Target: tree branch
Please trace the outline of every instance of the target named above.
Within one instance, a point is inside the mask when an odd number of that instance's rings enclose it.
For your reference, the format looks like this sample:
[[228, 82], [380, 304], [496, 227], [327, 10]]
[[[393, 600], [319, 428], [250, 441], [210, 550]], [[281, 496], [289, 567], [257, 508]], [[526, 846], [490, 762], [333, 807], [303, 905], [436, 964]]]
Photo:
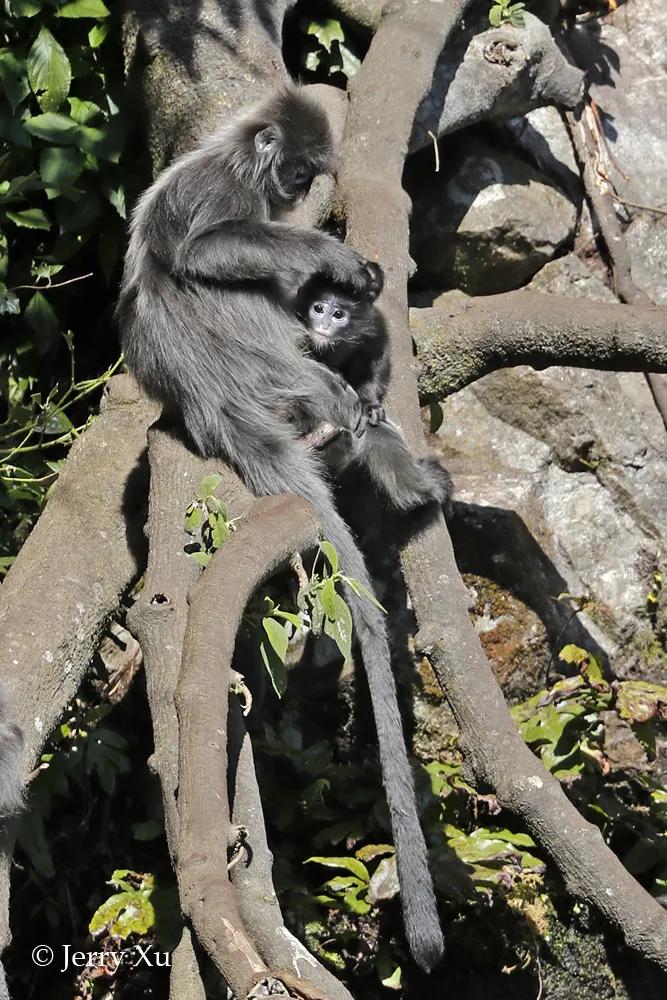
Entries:
[[628, 306], [579, 300], [573, 309], [573, 300], [531, 291], [520, 290], [496, 295], [472, 298], [443, 296], [440, 304], [432, 308], [410, 310], [410, 329], [416, 343], [420, 365], [419, 380], [420, 399], [425, 402], [442, 399], [496, 369], [525, 364], [540, 369], [553, 365], [569, 365], [615, 371], [667, 372], [667, 308], [649, 305]]
[[273, 858], [267, 842], [263, 810], [255, 773], [251, 740], [246, 730], [237, 699], [233, 699], [230, 705], [229, 726], [230, 758], [236, 758], [236, 766], [230, 769], [234, 778], [232, 820], [234, 828], [242, 827], [250, 830], [251, 858], [249, 862], [243, 861], [232, 868], [230, 874], [236, 894], [239, 913], [245, 926], [251, 928], [259, 950], [271, 968], [278, 970], [278, 975], [289, 988], [295, 978], [300, 984], [299, 992], [304, 992], [304, 985], [308, 983], [310, 996], [325, 996], [331, 1000], [352, 1000], [351, 993], [286, 929], [278, 900], [272, 885]]
[[526, 11], [524, 26], [517, 29], [508, 24], [489, 30], [486, 12], [478, 18], [472, 18], [465, 31], [457, 30], [440, 55], [427, 93], [418, 108], [410, 142], [410, 152], [431, 143], [430, 132], [440, 136], [452, 133], [482, 120], [503, 121], [547, 104], [571, 109], [581, 102], [584, 74], [563, 57], [546, 23]]
[[24, 762], [26, 773], [32, 769], [44, 743], [78, 688], [107, 622], [117, 608], [123, 592], [142, 571], [145, 559], [145, 541], [142, 534], [147, 476], [145, 460], [146, 430], [156, 415], [156, 407], [141, 395], [135, 381], [127, 374], [112, 377], [105, 390], [98, 417], [74, 444], [44, 511], [18, 555], [0, 589], [0, 626], [3, 636], [0, 673], [8, 690], [14, 719], [24, 732]]
[[230, 811], [225, 791], [228, 771], [227, 723], [231, 665], [240, 619], [256, 586], [287, 562], [294, 551], [312, 548], [319, 538], [319, 524], [310, 505], [299, 498], [283, 495], [259, 499], [236, 533], [216, 553], [205, 573], [191, 590], [182, 664], [176, 695], [180, 735], [179, 770], [179, 800], [180, 832], [177, 870], [183, 910], [192, 923], [198, 937], [236, 995], [244, 998], [258, 981], [273, 976], [248, 935], [237, 906], [236, 895], [227, 873], [227, 847], [232, 841]]
[[[402, 562], [419, 627], [418, 647], [427, 653], [460, 727], [462, 748], [472, 764], [479, 785], [493, 788], [501, 804], [517, 813], [553, 859], [570, 892], [596, 906], [623, 935], [628, 944], [667, 970], [667, 915], [625, 870], [616, 856], [606, 846], [598, 829], [582, 819], [555, 779], [547, 773], [521, 739], [468, 617], [467, 593], [456, 568], [451, 543], [442, 517], [428, 510], [416, 522], [416, 532], [403, 551]], [[382, 300], [392, 348], [395, 375], [389, 402], [412, 447], [423, 446], [416, 381], [411, 369], [410, 340], [407, 333], [408, 201], [401, 187], [403, 161], [417, 105], [428, 88], [439, 52], [468, 6], [464, 0], [445, 4], [409, 3], [386, 11], [354, 86], [344, 142], [341, 180], [348, 212], [348, 233], [353, 244], [372, 258], [378, 257], [388, 269], [387, 291]], [[405, 83], [399, 94], [386, 88], [386, 68], [389, 64]]]

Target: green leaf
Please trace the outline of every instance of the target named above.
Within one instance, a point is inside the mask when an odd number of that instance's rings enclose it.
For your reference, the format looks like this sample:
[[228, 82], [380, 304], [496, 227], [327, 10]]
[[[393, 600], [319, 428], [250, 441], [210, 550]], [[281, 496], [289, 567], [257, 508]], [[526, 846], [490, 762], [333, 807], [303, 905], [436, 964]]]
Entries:
[[318, 22], [314, 21], [309, 24], [307, 29], [307, 33], [316, 37], [320, 44], [329, 52], [333, 41], [344, 41], [345, 35], [339, 20], [329, 19], [329, 20]]
[[132, 835], [135, 840], [142, 841], [148, 841], [155, 840], [163, 834], [164, 830], [163, 825], [155, 820], [148, 820], [133, 824], [132, 829]]
[[63, 18], [91, 18], [102, 19], [109, 15], [109, 10], [101, 0], [72, 0], [58, 9], [56, 16]]
[[10, 0], [10, 6], [11, 12], [14, 17], [31, 17], [38, 13], [41, 9], [42, 4], [37, 0]]
[[30, 91], [24, 60], [19, 58], [10, 49], [2, 49], [0, 53], [0, 82], [13, 113], [19, 104], [27, 97]]
[[320, 543], [320, 548], [327, 559], [331, 567], [332, 573], [337, 574], [339, 567], [339, 561], [338, 554], [332, 543], [326, 540], [322, 540]]
[[352, 620], [350, 610], [343, 598], [335, 593], [335, 617], [332, 622], [327, 615], [324, 624], [324, 632], [335, 641], [344, 659], [349, 659], [351, 654], [352, 628]]
[[150, 890], [132, 890], [114, 895], [108, 899], [96, 910], [89, 924], [89, 930], [92, 935], [108, 929], [109, 933], [123, 940], [132, 934], [145, 935], [155, 926], [155, 913], [150, 898]]
[[[287, 676], [283, 659], [276, 651], [270, 641], [260, 640], [260, 654], [269, 675], [274, 690], [279, 698], [282, 698], [287, 686]], [[273, 619], [264, 618], [263, 624]]]
[[208, 522], [210, 530], [211, 546], [216, 550], [230, 537], [230, 527], [221, 514], [211, 513], [208, 518]]
[[81, 174], [85, 165], [85, 156], [77, 149], [54, 146], [44, 148], [40, 154], [39, 171], [42, 181], [47, 187], [47, 196], [54, 197], [61, 193], [70, 189]]
[[16, 294], [7, 288], [4, 282], [0, 282], [0, 315], [16, 315], [20, 314], [20, 303]]
[[344, 578], [345, 583], [350, 587], [357, 596], [363, 596], [373, 604], [373, 605], [386, 614], [387, 612], [383, 605], [380, 603], [372, 592], [358, 581], [346, 576]]
[[27, 67], [28, 79], [32, 90], [38, 98], [39, 103], [45, 112], [53, 112], [60, 106], [68, 95], [72, 77], [70, 64], [64, 50], [47, 28], [42, 27], [28, 54]]
[[37, 340], [36, 346], [40, 353], [46, 353], [60, 333], [60, 324], [57, 316], [53, 308], [45, 296], [39, 291], [33, 294], [24, 312], [24, 320], [33, 331]]
[[109, 32], [109, 27], [108, 23], [104, 22], [102, 24], [96, 25], [91, 29], [88, 35], [89, 44], [93, 49], [99, 47], [105, 40]]
[[362, 915], [368, 913], [371, 908], [370, 904], [359, 896], [363, 893], [365, 896], [366, 890], [362, 885], [362, 887], [350, 889], [345, 894], [343, 898], [344, 903], [351, 912]]
[[216, 474], [212, 474], [205, 477], [201, 482], [197, 493], [197, 497], [202, 500], [206, 500], [210, 496], [212, 496], [222, 480], [222, 476]]
[[344, 876], [340, 875], [328, 880], [324, 883], [324, 887], [334, 892], [345, 892], [352, 888], [357, 888], [363, 885], [359, 878], [351, 875]]
[[646, 681], [624, 681], [619, 684], [616, 697], [616, 707], [619, 715], [633, 724], [646, 722], [657, 716], [660, 720], [667, 721], [667, 688], [663, 685]]
[[306, 859], [306, 863], [317, 863], [328, 868], [341, 869], [350, 872], [367, 886], [370, 882], [370, 875], [365, 865], [357, 859], [352, 857], [333, 857], [313, 856]]
[[70, 116], [72, 120], [82, 125], [89, 125], [103, 117], [102, 109], [98, 105], [91, 101], [82, 100], [76, 97], [71, 97], [67, 99], [70, 107]]
[[489, 12], [489, 22], [492, 27], [498, 27], [501, 25], [503, 18], [503, 11], [500, 6], [496, 6], [491, 8]]
[[205, 552], [200, 550], [189, 553], [189, 554], [194, 561], [203, 567], [207, 567], [211, 559], [211, 554]]
[[320, 590], [320, 599], [327, 619], [334, 621], [337, 615], [336, 606], [336, 595], [335, 584], [332, 578], [325, 580]]
[[74, 145], [77, 141], [79, 126], [64, 114], [49, 111], [45, 113], [29, 118], [23, 123], [27, 132], [41, 139], [67, 145]]
[[18, 226], [25, 228], [47, 230], [51, 229], [51, 223], [43, 211], [38, 208], [30, 208], [19, 211], [13, 211], [7, 210], [6, 214], [8, 218]]
[[204, 515], [202, 509], [194, 503], [187, 508], [185, 518], [184, 529], [188, 534], [193, 534], [199, 530], [203, 522]]
[[263, 617], [262, 624], [271, 646], [280, 660], [284, 663], [288, 647], [288, 637], [286, 632], [284, 626], [271, 617]]

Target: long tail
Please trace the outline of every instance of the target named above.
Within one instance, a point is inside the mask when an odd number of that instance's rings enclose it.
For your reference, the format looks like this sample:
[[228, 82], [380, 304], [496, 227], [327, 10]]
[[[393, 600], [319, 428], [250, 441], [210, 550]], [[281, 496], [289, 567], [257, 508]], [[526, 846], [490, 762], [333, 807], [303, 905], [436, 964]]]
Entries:
[[449, 505], [452, 491], [452, 485], [448, 473], [442, 468], [434, 457], [416, 458], [409, 451], [399, 429], [389, 421], [383, 421], [375, 426], [368, 426], [362, 439], [361, 448], [354, 461], [367, 469], [374, 484], [387, 498], [394, 509], [401, 511], [412, 510], [432, 502]]
[[[413, 777], [406, 750], [384, 622], [383, 613], [364, 598], [360, 598], [348, 588], [347, 595], [366, 670], [378, 737], [381, 764], [397, 855], [397, 863], [406, 935], [415, 961], [427, 972], [436, 966], [444, 955], [444, 941], [440, 926], [432, 881], [428, 866], [426, 845], [417, 814]], [[330, 492], [316, 459], [296, 443], [285, 444], [269, 458], [265, 455], [262, 462], [244, 462], [244, 456], [250, 453], [247, 443], [237, 439], [234, 426], [225, 422], [224, 454], [237, 456], [237, 469], [250, 490], [257, 495], [291, 492], [306, 498], [320, 515], [326, 536], [336, 548], [346, 574], [372, 590], [372, 585], [362, 556], [347, 526], [337, 512]]]
[[[306, 373], [299, 370], [300, 356], [295, 345], [290, 356], [286, 345], [297, 342], [286, 319], [284, 332], [275, 309], [260, 313], [261, 301], [254, 299], [247, 304], [248, 328], [271, 329], [279, 352], [252, 359], [253, 340], [233, 344], [234, 324], [230, 325], [225, 345], [215, 331], [224, 327], [219, 306], [225, 303], [201, 287], [191, 302], [192, 315], [185, 316], [180, 295], [165, 298], [169, 288], [162, 285], [162, 298], [133, 302], [131, 291], [124, 292], [118, 314], [124, 329], [123, 341], [127, 363], [148, 391], [177, 407], [195, 446], [204, 456], [225, 458], [233, 464], [250, 491], [259, 496], [291, 492], [309, 501], [320, 515], [326, 536], [337, 549], [344, 572], [372, 590], [362, 555], [346, 525], [338, 513], [318, 460], [297, 442], [289, 428], [272, 419], [262, 396], [274, 371], [284, 394], [285, 370], [295, 385], [305, 384]], [[428, 863], [424, 837], [418, 821], [412, 774], [406, 752], [382, 611], [348, 590], [348, 599], [367, 674], [377, 732], [381, 765], [395, 843], [406, 935], [415, 961], [428, 972], [442, 959], [444, 945]], [[235, 294], [236, 326], [244, 329], [243, 296]], [[264, 381], [254, 388], [252, 368], [261, 369]]]

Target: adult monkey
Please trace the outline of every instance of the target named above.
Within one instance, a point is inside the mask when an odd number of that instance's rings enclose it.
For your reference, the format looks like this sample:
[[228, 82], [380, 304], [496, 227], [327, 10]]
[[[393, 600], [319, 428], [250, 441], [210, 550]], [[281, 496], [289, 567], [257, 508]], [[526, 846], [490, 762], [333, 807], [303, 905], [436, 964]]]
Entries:
[[[197, 450], [205, 456], [226, 458], [256, 496], [292, 492], [309, 500], [321, 517], [325, 535], [337, 549], [346, 572], [370, 588], [370, 581], [361, 555], [346, 524], [337, 513], [321, 462], [300, 444], [297, 434], [326, 422], [357, 432], [364, 427], [360, 400], [339, 375], [305, 355], [298, 345], [302, 330], [289, 304], [298, 288], [316, 273], [363, 296], [371, 286], [374, 275], [357, 253], [324, 232], [294, 229], [281, 218], [308, 190], [315, 175], [333, 170], [332, 142], [326, 116], [301, 90], [289, 87], [172, 164], [145, 193], [135, 209], [117, 313], [127, 364], [147, 391], [180, 416]], [[382, 612], [348, 589], [347, 594], [365, 665], [376, 724], [383, 777], [392, 822], [406, 933], [414, 958], [428, 972], [442, 957], [444, 946], [404, 741]]]

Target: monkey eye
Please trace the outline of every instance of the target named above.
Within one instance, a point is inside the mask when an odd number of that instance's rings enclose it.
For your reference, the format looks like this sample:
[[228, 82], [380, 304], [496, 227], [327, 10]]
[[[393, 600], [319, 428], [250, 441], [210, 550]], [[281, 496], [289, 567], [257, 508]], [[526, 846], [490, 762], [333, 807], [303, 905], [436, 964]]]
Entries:
[[345, 318], [345, 314], [342, 310], [338, 309], [335, 309], [332, 314], [334, 319], [338, 320], [342, 320]]
[[324, 306], [320, 303], [315, 303], [312, 308], [315, 313], [320, 314], [320, 315], [324, 313]]

